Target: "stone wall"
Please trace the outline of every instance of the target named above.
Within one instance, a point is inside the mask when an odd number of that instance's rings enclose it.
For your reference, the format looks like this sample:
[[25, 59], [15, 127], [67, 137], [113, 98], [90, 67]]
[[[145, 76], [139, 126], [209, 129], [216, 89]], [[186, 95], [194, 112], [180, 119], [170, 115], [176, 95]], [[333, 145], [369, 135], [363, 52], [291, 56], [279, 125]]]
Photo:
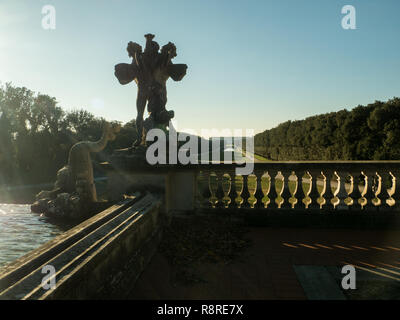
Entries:
[[[17, 261], [0, 273], [0, 299], [75, 299], [108, 298], [125, 296], [149, 261], [157, 246], [160, 239], [165, 216], [161, 213], [162, 197], [148, 193], [122, 206], [101, 213], [30, 253]], [[56, 288], [48, 290], [43, 289], [42, 280], [45, 275], [41, 272], [44, 265], [53, 265], [56, 271]]]

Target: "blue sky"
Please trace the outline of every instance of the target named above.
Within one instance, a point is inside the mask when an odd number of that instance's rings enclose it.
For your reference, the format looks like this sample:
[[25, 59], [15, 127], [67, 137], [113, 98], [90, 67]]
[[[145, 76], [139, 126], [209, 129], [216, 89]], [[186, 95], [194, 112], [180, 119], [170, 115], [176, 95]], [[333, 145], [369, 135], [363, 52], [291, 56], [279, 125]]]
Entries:
[[[125, 122], [136, 117], [136, 84], [121, 86], [113, 75], [114, 65], [121, 62], [130, 62], [126, 52], [127, 41], [135, 41], [144, 46], [144, 34], [153, 33], [161, 47], [169, 41], [176, 43], [178, 55], [173, 62], [188, 64], [188, 73], [181, 82], [168, 81], [168, 109], [174, 109], [179, 129], [188, 128], [199, 131], [203, 128], [254, 129], [257, 133], [287, 120], [302, 119], [316, 114], [352, 108], [358, 105], [400, 96], [400, 40], [400, 0], [259, 0], [240, 1], [234, 0], [170, 0], [166, 1], [140, 0], [87, 0], [83, 1], [63, 0], [0, 0], [0, 80], [54, 96], [65, 109], [85, 108], [96, 115]], [[348, 3], [356, 8], [357, 30], [344, 30], [341, 26], [341, 8]], [[56, 30], [45, 30], [41, 28], [42, 5], [52, 4], [56, 10]]]

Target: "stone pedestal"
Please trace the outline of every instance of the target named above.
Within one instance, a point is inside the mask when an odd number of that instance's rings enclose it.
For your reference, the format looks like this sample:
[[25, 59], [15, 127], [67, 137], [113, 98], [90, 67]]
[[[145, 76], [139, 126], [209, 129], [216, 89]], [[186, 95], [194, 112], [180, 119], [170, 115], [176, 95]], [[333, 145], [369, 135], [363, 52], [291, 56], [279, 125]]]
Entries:
[[108, 200], [115, 201], [122, 199], [125, 194], [131, 194], [135, 192], [150, 192], [163, 194], [165, 198], [165, 207], [164, 209], [166, 213], [171, 213], [175, 211], [185, 212], [194, 210], [194, 206], [196, 190], [196, 170], [186, 170], [178, 165], [159, 165], [153, 166], [146, 164], [140, 163], [129, 156], [116, 156], [111, 159], [110, 163], [101, 164], [107, 173], [108, 179]]

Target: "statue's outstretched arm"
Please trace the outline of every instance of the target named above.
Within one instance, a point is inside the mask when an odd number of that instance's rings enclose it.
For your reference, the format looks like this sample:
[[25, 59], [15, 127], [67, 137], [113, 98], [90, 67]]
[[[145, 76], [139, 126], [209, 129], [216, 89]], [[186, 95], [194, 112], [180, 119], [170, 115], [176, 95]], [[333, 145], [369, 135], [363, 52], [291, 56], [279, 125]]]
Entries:
[[187, 65], [185, 64], [171, 64], [167, 66], [168, 70], [168, 74], [174, 81], [178, 81], [182, 80], [185, 75], [186, 75]]
[[121, 63], [116, 65], [115, 66], [115, 73], [114, 73], [120, 83], [120, 84], [124, 85], [129, 83], [133, 81], [134, 79], [138, 77], [139, 72], [138, 68], [135, 64], [131, 64]]

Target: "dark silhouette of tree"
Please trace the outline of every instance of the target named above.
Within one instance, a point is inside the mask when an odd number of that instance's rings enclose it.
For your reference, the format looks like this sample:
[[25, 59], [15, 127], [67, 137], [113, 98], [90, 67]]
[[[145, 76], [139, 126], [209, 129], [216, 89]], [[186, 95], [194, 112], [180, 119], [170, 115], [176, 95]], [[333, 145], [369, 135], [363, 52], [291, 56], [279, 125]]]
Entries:
[[[70, 147], [78, 141], [87, 140], [95, 141], [101, 137], [104, 119], [96, 117], [88, 111], [82, 110], [75, 110], [68, 112], [59, 107], [56, 99], [44, 94], [36, 94], [26, 88], [15, 87], [8, 83], [0, 87], [0, 185], [4, 184], [19, 185], [46, 183], [54, 181], [57, 171], [67, 163]], [[124, 125], [116, 139], [101, 153], [93, 154], [94, 161], [103, 161], [107, 159], [107, 154], [111, 153], [115, 148], [124, 148], [129, 146], [136, 137], [135, 121], [131, 121]]]
[[366, 106], [358, 106], [350, 111], [345, 110], [314, 116], [298, 121], [288, 121], [255, 136], [255, 152], [272, 160], [400, 160], [400, 98], [394, 98], [385, 102], [377, 101]]

